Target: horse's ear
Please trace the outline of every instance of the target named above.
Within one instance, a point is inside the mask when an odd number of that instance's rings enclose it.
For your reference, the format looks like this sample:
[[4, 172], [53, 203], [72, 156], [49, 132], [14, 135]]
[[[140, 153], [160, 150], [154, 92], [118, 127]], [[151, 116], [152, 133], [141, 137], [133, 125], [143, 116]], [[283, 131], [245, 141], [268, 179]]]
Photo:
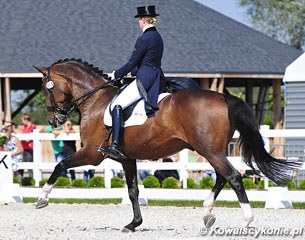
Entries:
[[46, 69], [48, 68], [43, 67], [39, 67], [33, 66], [34, 68], [44, 75], [47, 75], [48, 70]]

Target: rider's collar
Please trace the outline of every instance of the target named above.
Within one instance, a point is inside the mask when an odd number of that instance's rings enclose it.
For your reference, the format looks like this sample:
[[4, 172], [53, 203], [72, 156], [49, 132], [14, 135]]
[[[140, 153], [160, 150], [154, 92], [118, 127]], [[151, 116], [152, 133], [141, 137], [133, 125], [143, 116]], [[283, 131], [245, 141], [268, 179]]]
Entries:
[[151, 24], [149, 24], [147, 25], [143, 28], [143, 34], [148, 28], [155, 27], [155, 25]]

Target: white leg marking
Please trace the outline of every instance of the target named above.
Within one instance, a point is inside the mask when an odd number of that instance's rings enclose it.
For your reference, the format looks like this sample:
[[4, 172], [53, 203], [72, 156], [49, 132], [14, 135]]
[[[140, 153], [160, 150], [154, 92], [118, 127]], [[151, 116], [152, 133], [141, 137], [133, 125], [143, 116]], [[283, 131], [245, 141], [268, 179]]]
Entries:
[[214, 204], [214, 199], [215, 193], [212, 191], [211, 191], [206, 199], [203, 204], [204, 210], [204, 216], [209, 215], [210, 215], [212, 210], [213, 210]]
[[204, 208], [204, 211], [203, 220], [206, 228], [210, 228], [214, 223], [216, 219], [215, 215], [214, 215], [211, 213], [213, 209], [214, 203], [215, 192], [211, 191], [206, 199], [203, 204]]
[[254, 217], [254, 215], [253, 215], [251, 207], [249, 203], [240, 203], [241, 208], [243, 212], [244, 217], [244, 221], [242, 225], [243, 228], [247, 228], [252, 221], [253, 221]]
[[50, 193], [53, 187], [53, 185], [48, 185], [50, 184], [46, 183], [45, 184], [43, 187], [42, 192], [39, 198], [44, 199], [46, 199]]

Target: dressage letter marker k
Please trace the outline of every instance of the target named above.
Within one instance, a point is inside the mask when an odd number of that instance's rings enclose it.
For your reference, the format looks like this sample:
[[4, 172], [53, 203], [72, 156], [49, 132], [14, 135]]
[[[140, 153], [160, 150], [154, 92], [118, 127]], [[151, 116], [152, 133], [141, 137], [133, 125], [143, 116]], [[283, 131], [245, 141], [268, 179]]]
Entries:
[[8, 168], [4, 160], [5, 160], [5, 158], [9, 155], [5, 155], [2, 159], [1, 158], [0, 165], [2, 162], [7, 170]]

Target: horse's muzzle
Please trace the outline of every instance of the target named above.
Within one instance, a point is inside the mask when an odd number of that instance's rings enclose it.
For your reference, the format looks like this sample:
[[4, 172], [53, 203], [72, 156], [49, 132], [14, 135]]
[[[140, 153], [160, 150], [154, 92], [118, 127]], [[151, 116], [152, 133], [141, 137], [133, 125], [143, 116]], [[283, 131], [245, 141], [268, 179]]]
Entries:
[[61, 114], [57, 114], [55, 117], [54, 113], [48, 120], [49, 124], [53, 127], [55, 128], [61, 125], [65, 122], [66, 118], [66, 116]]
[[56, 128], [58, 126], [57, 123], [56, 118], [52, 115], [53, 116], [49, 119], [48, 120], [49, 124], [53, 127]]

